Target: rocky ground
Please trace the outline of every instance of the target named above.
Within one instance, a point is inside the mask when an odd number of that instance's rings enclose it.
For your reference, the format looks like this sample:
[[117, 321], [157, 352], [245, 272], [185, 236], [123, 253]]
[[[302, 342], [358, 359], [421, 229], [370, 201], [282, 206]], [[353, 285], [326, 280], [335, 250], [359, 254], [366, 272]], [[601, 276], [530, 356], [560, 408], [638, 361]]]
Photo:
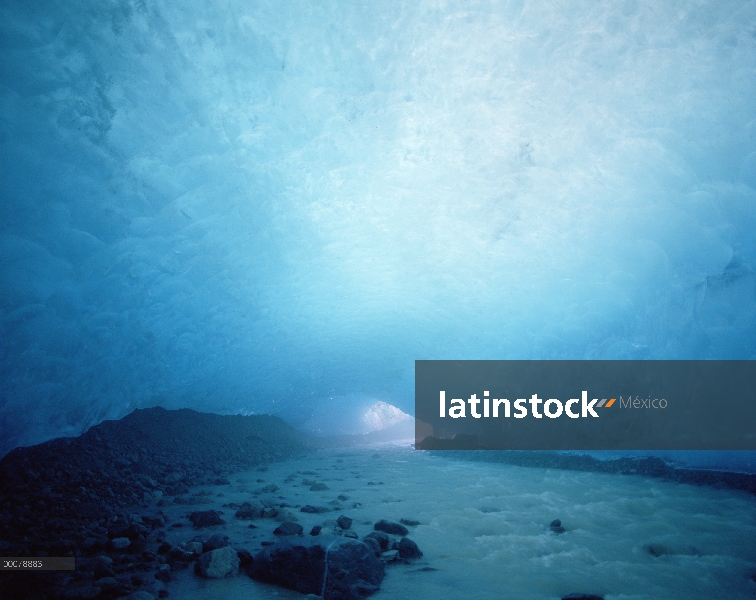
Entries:
[[[294, 470], [284, 460], [324, 449], [273, 416], [225, 416], [156, 408], [136, 411], [121, 420], [101, 423], [78, 438], [58, 439], [33, 447], [15, 449], [0, 461], [0, 557], [76, 556], [76, 571], [0, 572], [0, 598], [48, 600], [86, 598], [146, 600], [168, 597], [182, 571], [201, 578], [248, 577], [328, 600], [361, 598], [379, 590], [386, 568], [404, 564], [419, 572], [435, 570], [412, 539], [412, 529], [420, 524], [410, 516], [392, 522], [360, 507], [366, 490], [379, 490], [382, 481], [362, 481], [356, 489], [350, 481], [362, 478], [362, 471], [349, 471], [336, 452], [326, 452], [328, 465], [314, 471]], [[524, 466], [629, 473], [755, 491], [755, 477], [746, 475], [676, 470], [654, 459], [599, 462], [591, 458], [541, 453], [458, 452], [460, 458], [512, 462]], [[557, 519], [549, 526], [556, 535], [565, 531]], [[598, 598], [579, 594], [571, 598]]]
[[407, 533], [418, 522], [355, 521], [345, 513], [361, 505], [331, 491], [320, 472], [296, 472], [270, 477], [269, 466], [323, 448], [276, 418], [267, 416], [221, 416], [186, 410], [170, 411], [158, 408], [136, 411], [121, 420], [101, 423], [78, 438], [58, 439], [33, 447], [15, 449], [0, 461], [0, 557], [75, 556], [75, 571], [6, 571], [0, 574], [0, 597], [12, 599], [125, 598], [143, 600], [169, 597], [173, 579], [185, 569], [207, 579], [245, 576], [330, 600], [361, 598], [378, 590], [388, 565], [416, 562], [423, 554]]
[[[115, 598], [145, 587], [159, 595], [168, 559], [157, 551], [161, 534], [165, 532], [166, 521], [157, 505], [163, 498], [177, 497], [196, 485], [227, 483], [226, 475], [310, 451], [309, 441], [278, 418], [267, 416], [221, 416], [186, 410], [168, 411], [161, 408], [137, 410], [121, 420], [102, 422], [77, 438], [62, 438], [32, 447], [15, 449], [0, 461], [0, 556], [77, 556], [77, 569], [73, 572], [3, 572], [0, 577], [0, 597], [15, 598], [97, 597]], [[130, 545], [122, 547], [126, 538]]]

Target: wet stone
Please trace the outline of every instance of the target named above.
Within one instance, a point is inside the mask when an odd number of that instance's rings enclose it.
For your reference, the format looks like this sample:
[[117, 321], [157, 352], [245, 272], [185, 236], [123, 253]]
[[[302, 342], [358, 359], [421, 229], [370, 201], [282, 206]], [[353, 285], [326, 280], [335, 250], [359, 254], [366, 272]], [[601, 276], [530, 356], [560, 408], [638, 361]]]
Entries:
[[198, 528], [213, 526], [226, 523], [220, 517], [217, 511], [211, 510], [206, 511], [196, 511], [191, 513], [188, 517], [191, 522]]
[[300, 510], [301, 512], [306, 513], [314, 513], [312, 514], [326, 513], [330, 511], [330, 509], [326, 507], [318, 507], [310, 505], [304, 505]]
[[414, 541], [404, 536], [400, 541], [397, 548], [399, 555], [402, 559], [415, 559], [423, 556], [422, 552]]
[[385, 520], [381, 520], [374, 525], [374, 529], [377, 531], [381, 531], [389, 534], [405, 536], [409, 533], [408, 529], [399, 523], [391, 522]]
[[195, 572], [204, 577], [218, 579], [238, 573], [240, 561], [238, 554], [233, 548], [226, 546], [202, 554], [198, 560], [195, 568]]
[[303, 533], [303, 527], [297, 523], [289, 522], [284, 522], [275, 529], [273, 533], [278, 536], [282, 536], [297, 535]]

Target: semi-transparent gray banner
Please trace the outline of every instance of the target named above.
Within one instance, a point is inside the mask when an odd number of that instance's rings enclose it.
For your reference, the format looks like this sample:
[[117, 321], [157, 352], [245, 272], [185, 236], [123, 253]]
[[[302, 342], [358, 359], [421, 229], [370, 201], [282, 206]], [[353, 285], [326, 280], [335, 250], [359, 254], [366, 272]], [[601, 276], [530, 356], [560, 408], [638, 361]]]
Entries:
[[417, 360], [415, 366], [416, 448], [422, 449], [607, 450], [756, 450], [756, 361], [439, 361]]

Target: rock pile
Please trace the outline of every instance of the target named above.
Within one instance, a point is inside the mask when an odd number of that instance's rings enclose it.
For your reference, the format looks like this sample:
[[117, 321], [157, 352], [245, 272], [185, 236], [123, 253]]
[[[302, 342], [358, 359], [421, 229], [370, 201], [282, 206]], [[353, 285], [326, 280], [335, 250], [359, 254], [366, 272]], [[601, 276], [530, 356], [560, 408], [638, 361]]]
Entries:
[[[76, 556], [78, 564], [102, 564], [102, 555], [111, 559], [109, 570], [88, 571], [88, 567], [74, 572], [4, 573], [0, 581], [0, 597], [13, 599], [39, 596], [116, 598], [146, 586], [157, 597], [163, 591], [161, 577], [164, 555], [169, 562], [195, 555], [182, 549], [157, 554], [158, 540], [149, 538], [165, 525], [165, 518], [155, 509], [151, 515], [136, 515], [160, 500], [163, 495], [186, 494], [194, 484], [229, 484], [224, 475], [306, 452], [309, 441], [279, 419], [265, 415], [245, 416], [221, 416], [184, 409], [175, 411], [153, 408], [136, 411], [118, 421], [104, 421], [77, 438], [56, 439], [33, 447], [14, 449], [0, 461], [0, 556]], [[214, 511], [196, 511], [192, 520], [198, 528], [222, 521]], [[209, 500], [199, 497], [191, 500], [199, 504]]]

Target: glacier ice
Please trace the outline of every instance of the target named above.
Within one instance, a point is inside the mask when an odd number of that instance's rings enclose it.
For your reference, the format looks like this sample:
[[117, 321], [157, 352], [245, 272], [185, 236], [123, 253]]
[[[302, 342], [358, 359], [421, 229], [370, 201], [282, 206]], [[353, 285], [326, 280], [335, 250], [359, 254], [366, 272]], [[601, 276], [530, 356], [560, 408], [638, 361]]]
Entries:
[[605, 2], [444, 1], [359, 3], [190, 2], [179, 6], [157, 0], [72, 0], [63, 4], [7, 1], [0, 8], [2, 195], [0, 209], [0, 451], [66, 434], [144, 406], [188, 407], [219, 412], [271, 412], [302, 423], [336, 398], [372, 398], [411, 413], [413, 359], [600, 358], [756, 358], [756, 29], [754, 2], [635, 1]]

